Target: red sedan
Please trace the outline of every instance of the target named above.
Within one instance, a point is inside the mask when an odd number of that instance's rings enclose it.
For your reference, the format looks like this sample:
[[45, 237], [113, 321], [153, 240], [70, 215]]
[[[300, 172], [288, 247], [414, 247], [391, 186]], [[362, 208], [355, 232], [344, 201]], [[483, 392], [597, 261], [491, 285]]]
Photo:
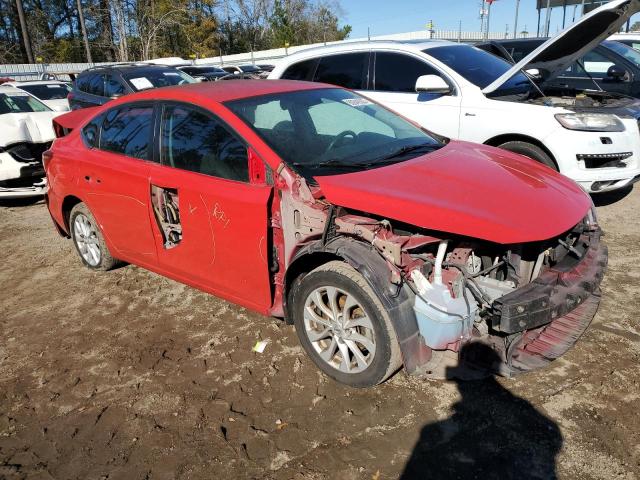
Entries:
[[[586, 329], [599, 304], [599, 287], [607, 258], [590, 199], [575, 183], [544, 166], [504, 150], [442, 139], [379, 105], [348, 90], [319, 84], [284, 81], [244, 81], [197, 84], [136, 93], [98, 107], [70, 113], [54, 120], [58, 138], [44, 157], [49, 186], [48, 207], [59, 232], [74, 242], [82, 262], [92, 270], [108, 270], [123, 262], [135, 264], [244, 306], [294, 324], [303, 348], [322, 371], [340, 382], [359, 387], [381, 383], [403, 365], [409, 373], [442, 377], [446, 366], [456, 364], [511, 375], [543, 365], [563, 354]], [[477, 354], [488, 344], [501, 360], [497, 363]]]

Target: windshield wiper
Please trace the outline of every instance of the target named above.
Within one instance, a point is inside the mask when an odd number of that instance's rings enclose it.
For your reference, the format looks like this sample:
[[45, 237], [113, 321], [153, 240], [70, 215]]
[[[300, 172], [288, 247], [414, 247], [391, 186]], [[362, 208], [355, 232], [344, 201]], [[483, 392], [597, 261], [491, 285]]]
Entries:
[[334, 158], [316, 163], [310, 164], [299, 162], [293, 162], [291, 166], [297, 167], [318, 169], [317, 168], [329, 167], [346, 168], [352, 169], [355, 168], [359, 168], [362, 164], [354, 163], [349, 163], [342, 160], [335, 158]]
[[418, 150], [426, 149], [430, 150], [434, 150], [440, 147], [440, 145], [436, 145], [429, 143], [425, 144], [422, 144], [402, 147], [388, 155], [382, 157], [376, 161], [376, 159], [368, 164], [373, 164], [380, 163], [385, 160], [390, 160]]

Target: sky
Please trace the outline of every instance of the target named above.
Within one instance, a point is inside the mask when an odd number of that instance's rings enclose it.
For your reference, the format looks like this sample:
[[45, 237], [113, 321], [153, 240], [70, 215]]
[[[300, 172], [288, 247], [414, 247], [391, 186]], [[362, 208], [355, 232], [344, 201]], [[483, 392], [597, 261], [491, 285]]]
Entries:
[[[459, 21], [462, 21], [462, 31], [480, 31], [480, 22], [479, 15], [481, 0], [342, 0], [340, 3], [344, 12], [342, 19], [344, 23], [350, 24], [353, 28], [350, 38], [366, 37], [368, 26], [372, 36], [426, 29], [427, 23], [432, 19], [435, 29], [446, 30], [458, 30]], [[491, 7], [490, 28], [492, 32], [504, 32], [508, 25], [509, 32], [513, 32], [516, 0], [496, 0]], [[536, 0], [521, 0], [518, 21], [518, 32], [522, 31], [525, 26], [531, 37], [535, 36], [537, 24]], [[554, 34], [561, 30], [563, 13], [561, 8], [552, 9], [550, 33]], [[574, 7], [566, 7], [566, 25], [568, 26], [573, 20]], [[545, 13], [543, 9], [541, 24], [544, 24]], [[575, 17], [579, 18], [580, 6]], [[638, 19], [639, 15], [634, 16], [632, 22]]]

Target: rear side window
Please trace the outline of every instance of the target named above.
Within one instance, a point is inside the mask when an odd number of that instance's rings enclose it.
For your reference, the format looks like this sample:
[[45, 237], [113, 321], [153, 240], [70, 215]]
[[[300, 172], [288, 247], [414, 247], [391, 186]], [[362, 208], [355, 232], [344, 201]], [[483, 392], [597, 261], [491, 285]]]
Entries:
[[352, 53], [329, 56], [320, 58], [314, 79], [317, 82], [322, 82], [352, 89], [362, 89], [364, 74], [368, 68], [368, 52], [361, 53]]
[[102, 122], [102, 114], [92, 120], [82, 128], [81, 133], [81, 137], [86, 147], [90, 148], [94, 148], [98, 147], [99, 139], [99, 134], [100, 126]]
[[282, 75], [280, 79], [297, 80], [311, 80], [313, 76], [318, 60], [316, 59], [311, 59], [296, 63], [287, 68]]
[[95, 74], [91, 76], [89, 83], [87, 94], [88, 93], [99, 96], [104, 96], [104, 76], [101, 74]]
[[85, 92], [89, 92], [89, 86], [92, 75], [88, 74], [86, 75], [80, 75], [76, 81], [75, 84], [76, 88], [81, 91]]
[[162, 115], [161, 132], [161, 157], [163, 164], [176, 168], [226, 179], [245, 182], [249, 180], [247, 147], [218, 120], [211, 115], [201, 110], [179, 105], [170, 105], [165, 107]]
[[375, 90], [395, 92], [408, 92], [415, 93], [415, 87], [417, 78], [423, 75], [436, 75], [441, 76], [439, 72], [435, 69], [421, 60], [402, 54], [387, 52], [376, 52], [374, 83], [375, 81]]
[[99, 145], [99, 149], [140, 159], [150, 159], [150, 141], [152, 128], [153, 106], [136, 106], [116, 109], [110, 111], [105, 114], [101, 129]]

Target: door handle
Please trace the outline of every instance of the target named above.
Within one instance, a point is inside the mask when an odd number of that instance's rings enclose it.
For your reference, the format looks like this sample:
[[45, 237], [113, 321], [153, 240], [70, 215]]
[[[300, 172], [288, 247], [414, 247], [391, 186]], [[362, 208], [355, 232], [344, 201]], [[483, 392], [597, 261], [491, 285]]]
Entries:
[[477, 114], [465, 112], [465, 116], [470, 117], [475, 117], [476, 115]]

